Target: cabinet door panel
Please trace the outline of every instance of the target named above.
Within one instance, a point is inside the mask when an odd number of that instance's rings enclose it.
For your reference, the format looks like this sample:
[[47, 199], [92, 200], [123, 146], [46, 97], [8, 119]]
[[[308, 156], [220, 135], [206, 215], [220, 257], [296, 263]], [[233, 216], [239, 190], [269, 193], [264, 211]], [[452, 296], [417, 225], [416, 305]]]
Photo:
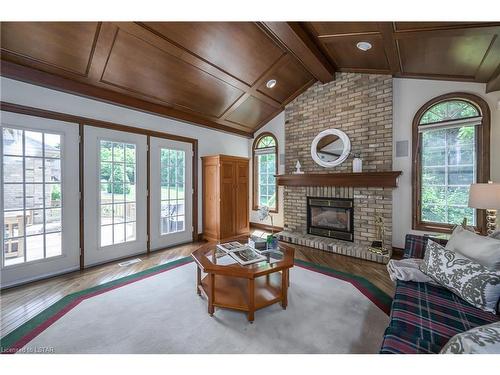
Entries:
[[206, 239], [217, 239], [219, 234], [219, 216], [218, 212], [219, 208], [218, 181], [218, 172], [216, 163], [209, 164], [209, 162], [206, 162], [203, 170], [203, 182], [204, 180], [203, 191], [204, 208], [203, 217], [203, 233]]
[[248, 162], [237, 162], [236, 165], [237, 172], [236, 203], [236, 219], [235, 217], [236, 233], [237, 235], [244, 234], [248, 233], [249, 229], [249, 208], [248, 195], [249, 189], [248, 166]]
[[221, 238], [233, 237], [235, 233], [235, 213], [236, 209], [235, 200], [235, 170], [234, 163], [222, 160], [220, 163], [220, 200], [221, 198], [220, 207], [220, 234]]

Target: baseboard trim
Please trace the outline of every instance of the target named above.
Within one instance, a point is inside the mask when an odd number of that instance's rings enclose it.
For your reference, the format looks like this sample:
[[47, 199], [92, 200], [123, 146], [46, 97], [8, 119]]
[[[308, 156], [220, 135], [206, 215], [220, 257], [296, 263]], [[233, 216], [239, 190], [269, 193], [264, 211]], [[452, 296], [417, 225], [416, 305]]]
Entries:
[[281, 227], [268, 225], [266, 224], [250, 222], [250, 226], [251, 228], [263, 230], [268, 231], [278, 232], [283, 231], [283, 228]]

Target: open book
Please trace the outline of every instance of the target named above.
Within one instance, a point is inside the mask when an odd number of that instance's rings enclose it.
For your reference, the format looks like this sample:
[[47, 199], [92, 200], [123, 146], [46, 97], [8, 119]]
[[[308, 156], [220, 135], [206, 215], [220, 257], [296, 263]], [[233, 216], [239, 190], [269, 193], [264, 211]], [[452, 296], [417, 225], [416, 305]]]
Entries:
[[267, 258], [263, 256], [258, 253], [248, 245], [244, 245], [238, 242], [234, 241], [228, 243], [218, 244], [217, 247], [227, 253], [242, 265], [246, 265], [266, 260]]

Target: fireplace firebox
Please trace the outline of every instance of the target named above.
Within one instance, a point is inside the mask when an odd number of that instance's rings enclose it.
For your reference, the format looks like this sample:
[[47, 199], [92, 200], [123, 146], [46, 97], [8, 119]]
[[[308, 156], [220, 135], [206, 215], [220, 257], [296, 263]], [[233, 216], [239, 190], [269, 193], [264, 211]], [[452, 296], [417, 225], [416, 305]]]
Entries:
[[329, 198], [307, 197], [307, 232], [311, 234], [353, 242], [354, 240], [354, 214], [353, 216], [354, 203], [353, 199], [343, 198]]

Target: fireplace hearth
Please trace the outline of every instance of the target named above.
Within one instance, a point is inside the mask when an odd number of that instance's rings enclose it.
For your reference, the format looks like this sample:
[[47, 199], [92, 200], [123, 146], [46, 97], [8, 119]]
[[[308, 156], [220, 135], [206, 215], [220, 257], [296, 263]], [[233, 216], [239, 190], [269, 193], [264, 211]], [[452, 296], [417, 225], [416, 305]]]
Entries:
[[353, 199], [345, 198], [329, 198], [307, 197], [307, 233], [310, 234], [353, 242], [354, 240], [354, 203]]

